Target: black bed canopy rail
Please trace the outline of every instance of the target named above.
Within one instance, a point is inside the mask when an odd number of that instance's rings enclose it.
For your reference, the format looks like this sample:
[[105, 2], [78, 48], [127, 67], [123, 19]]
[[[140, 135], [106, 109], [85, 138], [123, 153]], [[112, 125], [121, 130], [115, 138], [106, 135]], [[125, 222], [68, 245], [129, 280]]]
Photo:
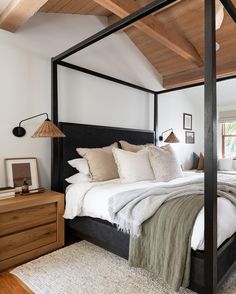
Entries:
[[125, 81], [120, 79], [103, 74], [92, 70], [88, 69], [69, 63], [61, 61], [60, 61], [56, 63], [58, 64], [58, 65], [69, 68], [75, 70], [94, 76], [107, 80], [133, 88], [137, 89], [138, 90], [152, 94], [155, 94], [155, 91], [138, 85]]
[[61, 61], [66, 58], [87, 47], [99, 41], [120, 30], [141, 19], [146, 16], [150, 15], [150, 14], [163, 8], [176, 1], [177, 0], [156, 0], [143, 7], [131, 14], [126, 17], [102, 30], [72, 47], [60, 54], [53, 58], [52, 59], [53, 62], [56, 62]]
[[234, 22], [236, 22], [236, 8], [232, 2], [231, 0], [220, 0], [223, 5], [227, 11], [229, 15], [230, 15]]

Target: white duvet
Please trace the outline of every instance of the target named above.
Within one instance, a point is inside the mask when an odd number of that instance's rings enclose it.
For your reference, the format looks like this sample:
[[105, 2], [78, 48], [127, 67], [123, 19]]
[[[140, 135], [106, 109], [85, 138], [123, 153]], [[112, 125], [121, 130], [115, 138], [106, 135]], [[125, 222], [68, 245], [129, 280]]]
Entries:
[[[155, 187], [159, 185], [163, 186], [163, 183], [158, 183], [149, 181], [122, 184], [119, 179], [110, 181], [97, 183], [88, 183], [72, 184], [67, 188], [66, 197], [66, 207], [64, 215], [65, 218], [72, 219], [77, 216], [88, 216], [113, 222], [112, 218], [109, 211], [109, 201], [114, 197], [121, 192], [127, 191], [139, 188], [148, 188]], [[227, 239], [233, 235], [236, 231], [236, 207], [227, 199], [220, 197], [218, 200], [218, 247]], [[197, 250], [204, 250], [204, 209], [202, 209], [197, 216], [194, 226], [192, 235], [191, 244], [192, 249]], [[164, 183], [167, 186], [174, 183], [182, 183], [184, 184], [190, 182], [194, 179], [203, 177], [203, 174], [193, 174], [189, 173], [183, 178], [176, 179], [168, 183]]]

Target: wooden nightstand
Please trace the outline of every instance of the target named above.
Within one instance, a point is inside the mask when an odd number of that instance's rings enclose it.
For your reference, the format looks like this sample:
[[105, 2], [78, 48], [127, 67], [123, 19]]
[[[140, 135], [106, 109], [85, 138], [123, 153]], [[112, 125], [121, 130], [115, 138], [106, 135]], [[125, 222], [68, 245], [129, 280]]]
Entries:
[[0, 200], [0, 271], [4, 270], [40, 256], [47, 253], [64, 246], [64, 221], [63, 217], [64, 209], [64, 196], [63, 194], [51, 191], [46, 191], [39, 194], [24, 196], [18, 196], [10, 199]]

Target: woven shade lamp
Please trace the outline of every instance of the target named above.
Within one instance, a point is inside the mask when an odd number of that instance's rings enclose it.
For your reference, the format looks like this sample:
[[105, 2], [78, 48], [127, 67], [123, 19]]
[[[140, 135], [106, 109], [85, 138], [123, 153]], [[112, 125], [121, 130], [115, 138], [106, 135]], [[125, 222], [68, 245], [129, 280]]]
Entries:
[[54, 138], [58, 138], [65, 137], [65, 135], [49, 118], [47, 113], [41, 113], [41, 114], [33, 116], [29, 118], [25, 119], [20, 122], [18, 126], [13, 129], [13, 134], [18, 137], [22, 137], [26, 134], [26, 130], [21, 126], [23, 122], [30, 120], [43, 115], [46, 115], [46, 119], [43, 123], [37, 130], [33, 135], [32, 138], [49, 137]]
[[166, 138], [164, 142], [167, 143], [179, 143], [180, 142], [176, 136], [173, 131], [172, 131], [168, 137]]
[[49, 137], [56, 138], [65, 137], [65, 136], [61, 130], [53, 123], [48, 119], [46, 119], [43, 123], [36, 131], [32, 136], [32, 138], [45, 137]]
[[172, 128], [167, 130], [163, 132], [162, 133], [160, 137], [159, 135], [159, 141], [163, 141], [163, 134], [167, 132], [171, 131], [171, 132], [168, 136], [164, 141], [166, 143], [178, 143], [180, 142], [174, 133]]

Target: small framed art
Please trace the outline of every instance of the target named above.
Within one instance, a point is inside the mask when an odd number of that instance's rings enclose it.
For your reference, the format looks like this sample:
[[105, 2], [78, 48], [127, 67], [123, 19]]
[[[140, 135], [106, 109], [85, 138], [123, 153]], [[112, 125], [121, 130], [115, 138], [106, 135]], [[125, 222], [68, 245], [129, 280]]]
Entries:
[[185, 143], [188, 144], [195, 144], [195, 132], [186, 131], [185, 134]]
[[19, 192], [24, 183], [25, 180], [29, 186], [29, 189], [35, 189], [39, 188], [39, 182], [38, 167], [37, 158], [7, 158], [5, 160], [6, 178], [8, 187], [9, 186], [17, 188]]
[[186, 130], [192, 130], [192, 115], [190, 114], [184, 113], [183, 116], [183, 129]]

